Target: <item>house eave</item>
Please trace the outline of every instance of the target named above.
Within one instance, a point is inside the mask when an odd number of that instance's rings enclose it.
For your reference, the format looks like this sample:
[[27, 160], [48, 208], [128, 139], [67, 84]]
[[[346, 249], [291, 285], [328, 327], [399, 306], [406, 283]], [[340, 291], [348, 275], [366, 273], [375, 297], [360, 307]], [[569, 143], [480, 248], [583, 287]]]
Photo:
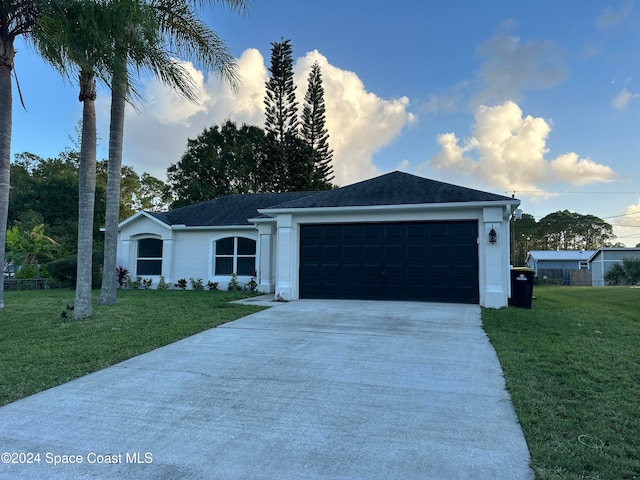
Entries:
[[178, 231], [193, 230], [212, 230], [216, 231], [223, 230], [228, 230], [232, 229], [237, 230], [255, 230], [255, 225], [222, 225], [208, 226], [196, 225], [196, 226], [180, 224], [171, 225], [170, 229]]
[[292, 208], [272, 208], [258, 209], [259, 213], [272, 216], [279, 214], [329, 214], [342, 213], [365, 212], [389, 212], [427, 210], [475, 209], [489, 207], [505, 207], [507, 206], [516, 207], [520, 205], [520, 201], [516, 199], [511, 200], [501, 201], [459, 202], [435, 203], [410, 204], [390, 205], [356, 206], [332, 207]]

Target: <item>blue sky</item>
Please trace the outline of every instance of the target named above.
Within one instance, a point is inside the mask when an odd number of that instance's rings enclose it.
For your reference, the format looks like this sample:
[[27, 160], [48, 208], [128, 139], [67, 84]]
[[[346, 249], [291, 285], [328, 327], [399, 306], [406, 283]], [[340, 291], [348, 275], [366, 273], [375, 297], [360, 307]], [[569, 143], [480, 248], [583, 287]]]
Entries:
[[[302, 103], [309, 66], [316, 60], [322, 68], [329, 131], [337, 183], [344, 185], [398, 169], [434, 179], [521, 198], [521, 208], [538, 219], [551, 212], [565, 209], [599, 216], [613, 224], [620, 241], [631, 247], [640, 242], [640, 40], [640, 6], [631, 1], [597, 2], [543, 0], [536, 2], [450, 0], [446, 2], [331, 0], [315, 2], [253, 0], [250, 15], [232, 14], [219, 7], [202, 11], [202, 16], [224, 38], [238, 62], [242, 85], [235, 94], [214, 75], [201, 71], [198, 65], [188, 65], [201, 89], [201, 105], [187, 104], [150, 78], [140, 79], [143, 98], [137, 113], [131, 109], [126, 121], [124, 163], [163, 179], [168, 165], [178, 162], [189, 138], [195, 138], [205, 128], [228, 119], [263, 126], [263, 99], [272, 42], [292, 39], [298, 99]], [[81, 113], [76, 84], [66, 83], [26, 46], [17, 43], [16, 71], [28, 110], [22, 110], [14, 88], [13, 153], [30, 152], [49, 158], [70, 145]], [[101, 159], [107, 156], [109, 91], [101, 88], [97, 102]]]

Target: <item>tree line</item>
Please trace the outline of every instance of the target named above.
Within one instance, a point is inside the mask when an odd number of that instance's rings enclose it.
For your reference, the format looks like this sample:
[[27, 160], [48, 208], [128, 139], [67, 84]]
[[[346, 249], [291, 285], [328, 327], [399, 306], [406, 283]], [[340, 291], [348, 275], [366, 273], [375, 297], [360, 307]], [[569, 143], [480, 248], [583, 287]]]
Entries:
[[536, 221], [533, 215], [523, 213], [521, 219], [512, 219], [512, 258], [512, 264], [517, 265], [524, 265], [528, 252], [535, 250], [590, 250], [623, 245], [615, 242], [615, 236], [611, 225], [597, 216], [564, 210], [551, 213]]

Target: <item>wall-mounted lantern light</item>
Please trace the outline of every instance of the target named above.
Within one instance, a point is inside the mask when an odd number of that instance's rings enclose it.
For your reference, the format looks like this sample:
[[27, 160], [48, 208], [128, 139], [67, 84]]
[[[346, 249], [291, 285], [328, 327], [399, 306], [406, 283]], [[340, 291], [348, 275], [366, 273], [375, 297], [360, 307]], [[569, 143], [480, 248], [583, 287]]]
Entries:
[[495, 244], [497, 241], [497, 233], [493, 227], [492, 225], [492, 228], [489, 233], [489, 243], [491, 244]]

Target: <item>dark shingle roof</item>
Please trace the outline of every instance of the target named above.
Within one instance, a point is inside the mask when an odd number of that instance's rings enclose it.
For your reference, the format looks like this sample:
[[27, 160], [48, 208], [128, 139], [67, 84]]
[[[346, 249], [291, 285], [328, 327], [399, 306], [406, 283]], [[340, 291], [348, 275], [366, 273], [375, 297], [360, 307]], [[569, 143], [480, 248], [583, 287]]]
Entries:
[[269, 218], [259, 214], [258, 209], [346, 207], [437, 203], [511, 201], [512, 198], [432, 180], [397, 171], [368, 180], [333, 190], [318, 192], [301, 192], [231, 195], [162, 213], [146, 212], [168, 225], [205, 226], [250, 225], [249, 218]]
[[509, 197], [467, 188], [412, 175], [402, 172], [396, 171], [381, 176], [337, 189], [317, 193], [277, 205], [277, 208], [308, 208], [392, 205], [445, 203], [466, 202], [490, 202], [494, 201], [505, 202], [513, 199]]
[[247, 219], [259, 217], [258, 209], [270, 207], [279, 203], [288, 202], [310, 194], [306, 192], [291, 192], [289, 193], [245, 194], [231, 195], [161, 213], [155, 212], [146, 212], [159, 220], [169, 225], [206, 226], [245, 225], [252, 225]]

